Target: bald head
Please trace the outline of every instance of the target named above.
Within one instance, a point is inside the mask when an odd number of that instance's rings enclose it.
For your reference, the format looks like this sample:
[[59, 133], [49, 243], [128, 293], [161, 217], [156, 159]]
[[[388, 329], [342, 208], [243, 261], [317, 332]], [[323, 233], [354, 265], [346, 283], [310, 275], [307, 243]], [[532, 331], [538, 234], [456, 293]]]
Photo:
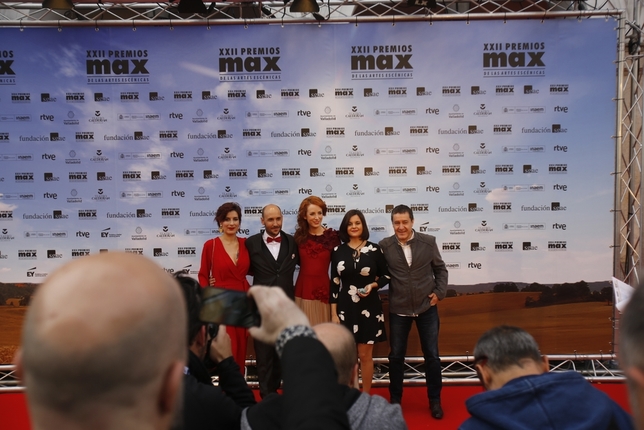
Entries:
[[313, 328], [319, 340], [326, 348], [329, 352], [335, 364], [338, 375], [338, 383], [346, 385], [351, 385], [352, 381], [352, 372], [357, 362], [357, 355], [356, 344], [353, 336], [347, 328], [340, 324], [328, 323], [323, 323], [314, 326]]
[[70, 262], [52, 273], [38, 289], [26, 315], [18, 366], [22, 370], [33, 421], [37, 428], [48, 428], [47, 422], [58, 415], [76, 422], [108, 420], [121, 421], [121, 428], [125, 428], [130, 419], [144, 419], [153, 423], [158, 419], [166, 422], [171, 416], [172, 403], [165, 406], [160, 396], [174, 367], [183, 365], [187, 348], [185, 334], [186, 320], [184, 300], [176, 281], [158, 266], [143, 256], [113, 252], [90, 256]]
[[272, 237], [276, 237], [280, 232], [282, 228], [282, 224], [283, 218], [281, 210], [277, 205], [273, 204], [267, 204], [262, 210], [262, 215], [260, 220], [262, 224], [265, 228], [266, 233]]

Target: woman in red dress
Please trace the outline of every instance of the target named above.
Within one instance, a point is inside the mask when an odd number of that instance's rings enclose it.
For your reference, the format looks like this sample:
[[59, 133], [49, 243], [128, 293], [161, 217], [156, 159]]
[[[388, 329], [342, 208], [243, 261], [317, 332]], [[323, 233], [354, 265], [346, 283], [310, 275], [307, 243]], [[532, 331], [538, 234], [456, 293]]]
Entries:
[[[221, 235], [205, 242], [201, 256], [201, 263], [198, 276], [201, 287], [211, 286], [247, 292], [250, 286], [246, 278], [250, 265], [249, 255], [245, 245], [245, 238], [240, 238], [236, 235], [241, 225], [242, 213], [239, 205], [228, 201], [218, 208], [214, 219], [218, 224]], [[227, 332], [230, 336], [234, 358], [244, 374], [248, 334], [248, 330], [241, 327], [226, 326]]]
[[322, 222], [327, 210], [325, 202], [317, 196], [312, 196], [304, 199], [300, 205], [297, 218], [297, 226], [294, 236], [300, 254], [300, 268], [295, 287], [295, 301], [308, 317], [311, 325], [331, 321], [331, 310], [329, 302], [329, 269], [332, 249], [341, 244], [337, 231], [323, 226]]

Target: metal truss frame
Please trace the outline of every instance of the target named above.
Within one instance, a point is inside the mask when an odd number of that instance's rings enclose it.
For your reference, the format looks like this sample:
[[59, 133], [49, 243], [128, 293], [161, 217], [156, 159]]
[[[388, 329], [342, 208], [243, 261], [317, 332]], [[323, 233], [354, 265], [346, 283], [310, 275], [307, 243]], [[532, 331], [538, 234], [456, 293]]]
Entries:
[[[622, 382], [624, 378], [622, 372], [617, 366], [615, 356], [611, 354], [597, 354], [593, 355], [549, 355], [550, 372], [576, 371], [591, 382]], [[478, 385], [479, 381], [473, 365], [473, 356], [452, 356], [441, 358], [442, 368], [442, 379], [444, 385]], [[409, 386], [425, 384], [423, 357], [407, 357], [405, 364], [404, 377], [404, 384]], [[0, 394], [10, 392], [21, 392], [25, 389], [15, 375], [15, 365], [0, 365]], [[389, 384], [389, 375], [388, 362], [386, 358], [374, 358], [374, 369], [373, 386], [385, 386]], [[246, 360], [246, 378], [251, 388], [258, 388], [255, 364], [255, 360]], [[216, 376], [212, 381], [218, 383]]]
[[613, 5], [607, 0], [599, 8], [597, 2], [578, 0], [555, 1], [539, 0], [443, 0], [431, 8], [411, 5], [425, 0], [396, 0], [392, 1], [372, 0], [323, 0], [320, 12], [316, 14], [293, 13], [289, 11], [289, 0], [236, 0], [218, 3], [211, 2], [205, 14], [189, 13], [180, 13], [177, 8], [179, 0], [160, 3], [124, 2], [105, 3], [101, 0], [93, 3], [88, 0], [82, 0], [74, 5], [74, 9], [66, 11], [43, 8], [41, 3], [0, 1], [0, 26], [30, 27], [55, 26], [62, 28], [68, 26], [124, 26], [166, 25], [170, 26], [189, 25], [243, 25], [287, 23], [329, 23], [378, 21], [385, 20], [393, 23], [408, 20], [456, 20], [499, 19], [502, 14], [504, 20], [513, 19], [536, 18], [546, 19], [568, 17], [584, 18], [599, 14], [620, 13], [614, 9], [609, 10], [604, 7]]
[[[131, 26], [134, 31], [139, 26], [228, 25], [272, 25], [380, 22], [426, 21], [500, 19], [552, 19], [556, 18], [583, 19], [598, 16], [618, 18], [619, 44], [617, 91], [616, 145], [614, 226], [614, 276], [633, 286], [639, 283], [643, 256], [641, 191], [642, 187], [644, 96], [643, 56], [641, 52], [642, 30], [638, 22], [644, 15], [640, 1], [602, 0], [573, 0], [560, 1], [538, 0], [439, 0], [434, 7], [410, 6], [415, 1], [345, 0], [326, 0], [317, 15], [289, 12], [289, 1], [239, 1], [211, 3], [206, 14], [178, 13], [178, 1], [158, 3], [126, 2], [105, 3], [100, 0], [97, 3], [76, 3], [73, 10], [65, 11], [43, 8], [40, 3], [0, 1], [0, 27], [57, 27], [61, 32], [65, 27], [92, 26], [98, 31], [102, 27]], [[615, 354], [549, 356], [552, 371], [575, 370], [591, 381], [621, 381], [624, 377], [617, 367]], [[472, 357], [466, 356], [441, 357], [444, 384], [478, 384]], [[407, 357], [405, 383], [409, 385], [424, 384], [423, 357]], [[0, 365], [0, 392], [23, 390], [12, 365]], [[388, 384], [388, 366], [386, 358], [375, 358], [374, 386]], [[249, 383], [255, 386], [254, 359], [247, 362]], [[614, 346], [617, 351], [618, 314], [614, 319]], [[633, 7], [632, 11], [624, 10], [626, 4]]]

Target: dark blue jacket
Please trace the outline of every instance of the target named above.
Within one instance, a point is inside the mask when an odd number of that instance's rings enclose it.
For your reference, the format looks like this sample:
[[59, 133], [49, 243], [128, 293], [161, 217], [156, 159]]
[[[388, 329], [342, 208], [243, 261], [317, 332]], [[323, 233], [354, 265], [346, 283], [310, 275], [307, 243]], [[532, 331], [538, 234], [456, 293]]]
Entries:
[[634, 428], [630, 416], [616, 403], [605, 394], [591, 385], [579, 373], [571, 372], [553, 372], [516, 378], [505, 384], [502, 388], [475, 395], [466, 401], [466, 406], [471, 417], [460, 426], [459, 430], [479, 430], [498, 429], [581, 430], [629, 430]]

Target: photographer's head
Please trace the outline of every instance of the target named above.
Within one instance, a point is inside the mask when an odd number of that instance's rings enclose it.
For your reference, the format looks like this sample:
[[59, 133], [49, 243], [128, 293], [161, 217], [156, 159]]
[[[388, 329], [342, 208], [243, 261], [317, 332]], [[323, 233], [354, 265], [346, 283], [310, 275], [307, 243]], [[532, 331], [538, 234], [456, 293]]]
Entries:
[[175, 277], [181, 287], [187, 306], [188, 323], [187, 332], [187, 340], [189, 345], [191, 345], [201, 330], [204, 324], [200, 321], [199, 317], [202, 301], [202, 288], [195, 279], [182, 273], [178, 273]]
[[503, 325], [488, 330], [480, 337], [474, 349], [474, 366], [484, 387], [488, 390], [492, 390], [500, 388], [512, 379], [522, 376], [541, 374], [548, 371], [548, 362], [547, 357], [541, 356], [538, 345], [532, 336], [524, 330], [518, 327]]
[[338, 383], [344, 385], [353, 386], [354, 381], [357, 376], [358, 368], [358, 361], [356, 344], [353, 336], [347, 328], [340, 324], [328, 323], [322, 323], [312, 327], [317, 336], [319, 341], [324, 345], [329, 352], [334, 362], [338, 376]]
[[620, 366], [624, 371], [628, 384], [632, 413], [638, 429], [644, 430], [644, 320], [642, 316], [644, 312], [644, 284], [638, 287], [631, 297], [620, 319], [619, 330], [619, 358]]
[[[200, 314], [203, 302], [203, 290], [198, 281], [191, 277], [181, 273], [174, 275], [178, 281], [185, 298], [188, 318], [187, 331], [188, 349], [209, 367], [210, 367], [233, 354], [230, 349], [230, 340], [228, 335], [225, 331], [225, 326], [205, 323], [201, 321]], [[218, 341], [213, 341], [216, 337]]]
[[26, 387], [33, 428], [167, 428], [177, 408], [186, 353], [185, 327], [186, 323], [185, 306], [177, 284], [163, 269], [145, 257], [117, 252], [93, 254], [70, 262], [53, 272], [38, 289], [25, 318], [21, 348], [16, 357], [16, 368]]

